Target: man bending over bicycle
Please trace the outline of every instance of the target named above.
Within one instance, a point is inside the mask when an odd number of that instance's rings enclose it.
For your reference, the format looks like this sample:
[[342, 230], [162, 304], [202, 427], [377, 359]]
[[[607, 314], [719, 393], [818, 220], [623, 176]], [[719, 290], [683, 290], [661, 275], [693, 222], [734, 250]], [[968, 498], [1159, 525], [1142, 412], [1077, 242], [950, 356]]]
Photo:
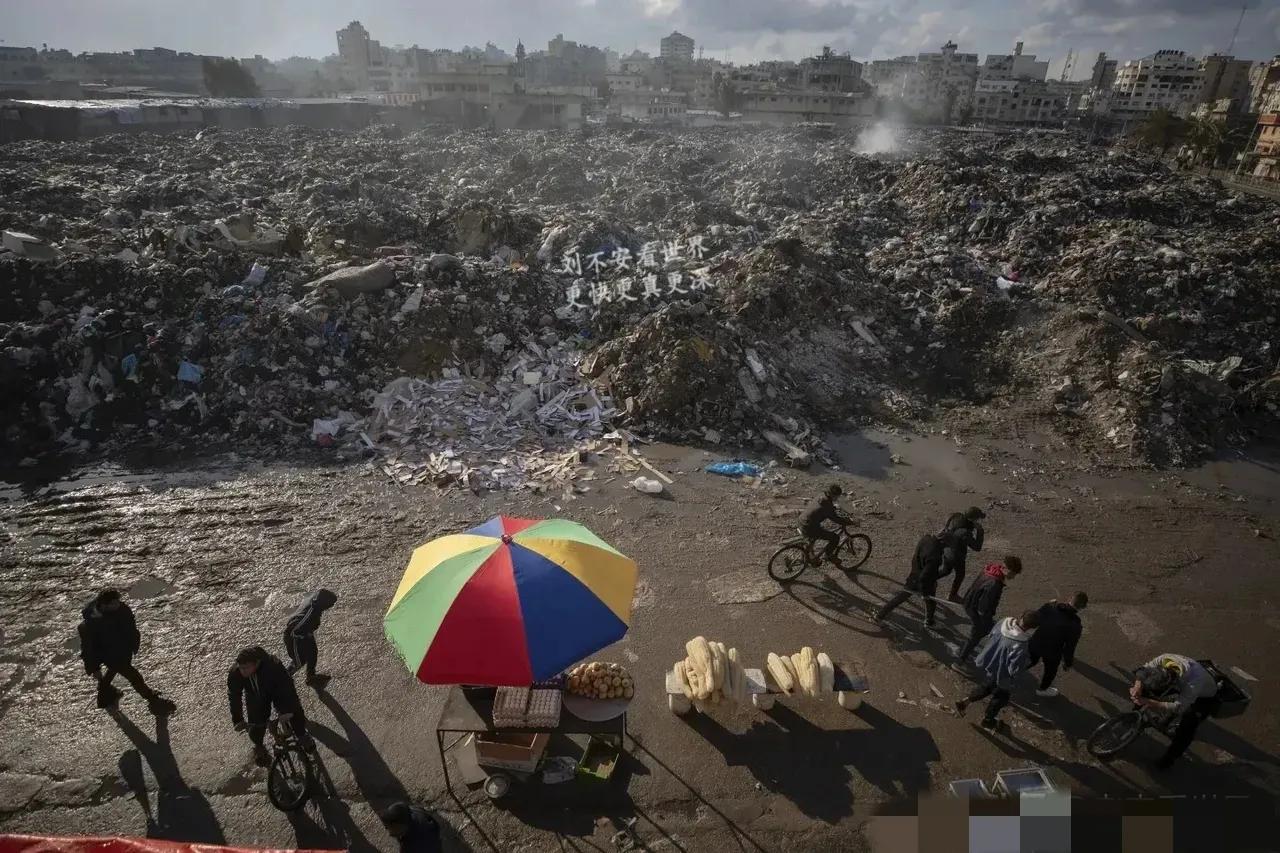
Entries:
[[272, 708], [283, 719], [287, 719], [302, 746], [309, 751], [314, 751], [316, 745], [307, 732], [307, 722], [291, 676], [283, 663], [260, 647], [251, 647], [242, 650], [236, 657], [235, 665], [228, 671], [227, 684], [231, 718], [237, 731], [247, 731], [254, 746], [254, 759], [263, 766], [269, 763], [269, 756], [264, 746], [264, 739]]
[[843, 493], [840, 486], [833, 484], [828, 488], [816, 507], [807, 514], [802, 526], [802, 532], [810, 541], [810, 547], [819, 539], [825, 540], [826, 545], [822, 555], [824, 559], [840, 565], [836, 553], [840, 540], [840, 531], [823, 527], [824, 523], [831, 522], [841, 527], [853, 524], [853, 520], [841, 512], [836, 502]]
[[1138, 669], [1129, 693], [1135, 705], [1163, 713], [1181, 715], [1171, 739], [1170, 746], [1157, 764], [1158, 769], [1168, 769], [1193, 741], [1200, 722], [1213, 712], [1218, 688], [1216, 679], [1197, 661], [1181, 655], [1165, 653], [1159, 656]]

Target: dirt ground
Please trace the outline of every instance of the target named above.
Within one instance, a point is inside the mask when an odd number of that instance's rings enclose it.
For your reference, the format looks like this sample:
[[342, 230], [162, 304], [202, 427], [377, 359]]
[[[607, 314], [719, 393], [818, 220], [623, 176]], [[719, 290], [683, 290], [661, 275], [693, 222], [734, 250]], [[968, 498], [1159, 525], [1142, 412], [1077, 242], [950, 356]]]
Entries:
[[[694, 448], [647, 446], [645, 455], [676, 481], [662, 496], [641, 495], [604, 471], [587, 494], [575, 497], [402, 490], [363, 468], [266, 465], [225, 456], [158, 467], [97, 467], [3, 493], [0, 550], [0, 832], [139, 835], [252, 845], [391, 849], [372, 810], [404, 795], [437, 808], [458, 831], [457, 849], [516, 851], [628, 849], [614, 834], [631, 818], [642, 850], [868, 850], [868, 820], [888, 804], [1010, 768], [1041, 765], [1060, 786], [1089, 797], [1215, 796], [1274, 821], [1280, 781], [1280, 691], [1268, 671], [1276, 662], [1280, 467], [1266, 455], [1230, 458], [1184, 473], [1116, 469], [1031, 433], [982, 439], [940, 432], [927, 435], [868, 433], [841, 438], [842, 472], [784, 470], [757, 487], [699, 470], [722, 454]], [[640, 687], [630, 715], [631, 753], [611, 785], [528, 787], [497, 809], [476, 789], [447, 798], [433, 739], [444, 690], [416, 683], [384, 641], [380, 620], [414, 546], [499, 513], [580, 520], [640, 563], [641, 577], [630, 634], [598, 658], [627, 664]], [[1021, 555], [1028, 569], [1005, 593], [1008, 614], [1083, 589], [1091, 596], [1075, 670], [1060, 677], [1061, 697], [1037, 700], [1029, 681], [1016, 693], [1005, 733], [990, 735], [940, 709], [966, 690], [967, 681], [941, 664], [965, 628], [963, 614], [946, 612], [941, 636], [922, 635], [916, 605], [906, 604], [883, 630], [865, 617], [902, 579], [915, 538], [972, 503], [988, 508], [986, 550], [970, 558], [969, 575], [1006, 552]], [[322, 584], [340, 595], [320, 634], [322, 668], [335, 676], [325, 692], [302, 691], [332, 791], [292, 817], [271, 808], [245, 738], [230, 727], [224, 677], [237, 648], [258, 642], [278, 651], [283, 619], [303, 595]], [[1167, 650], [1207, 658], [1247, 672], [1254, 703], [1243, 717], [1206, 724], [1187, 759], [1165, 774], [1150, 769], [1163, 741], [1147, 736], [1120, 759], [1104, 765], [1086, 755], [1083, 738], [1122, 703], [1122, 670]], [[752, 665], [807, 644], [861, 667], [871, 686], [860, 713], [813, 701], [679, 718], [667, 711], [662, 676], [696, 633], [738, 646]], [[117, 721], [97, 709], [76, 652], [79, 607], [102, 585], [127, 589], [144, 635], [139, 667], [181, 710], [160, 726], [131, 692]], [[811, 571], [784, 591], [765, 576], [766, 559], [806, 506], [833, 479], [843, 483], [876, 551], [857, 575]]]

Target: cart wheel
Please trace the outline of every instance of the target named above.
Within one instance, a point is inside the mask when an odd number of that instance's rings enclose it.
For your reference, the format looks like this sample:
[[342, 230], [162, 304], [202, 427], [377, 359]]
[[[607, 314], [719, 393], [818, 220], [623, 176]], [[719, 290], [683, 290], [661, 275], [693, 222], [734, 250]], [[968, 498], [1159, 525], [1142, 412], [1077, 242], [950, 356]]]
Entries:
[[512, 785], [512, 779], [505, 774], [499, 773], [488, 776], [484, 784], [484, 790], [487, 796], [491, 799], [497, 800], [503, 797], [509, 792]]
[[863, 704], [862, 697], [856, 693], [843, 691], [839, 691], [837, 695], [837, 700], [839, 705], [847, 710], [854, 711], [858, 710]]
[[752, 703], [755, 708], [764, 711], [770, 710], [773, 706], [775, 701], [773, 697], [767, 694], [752, 694]]
[[688, 697], [682, 695], [668, 694], [668, 706], [670, 711], [677, 715], [683, 715], [689, 713], [692, 707], [691, 702]]

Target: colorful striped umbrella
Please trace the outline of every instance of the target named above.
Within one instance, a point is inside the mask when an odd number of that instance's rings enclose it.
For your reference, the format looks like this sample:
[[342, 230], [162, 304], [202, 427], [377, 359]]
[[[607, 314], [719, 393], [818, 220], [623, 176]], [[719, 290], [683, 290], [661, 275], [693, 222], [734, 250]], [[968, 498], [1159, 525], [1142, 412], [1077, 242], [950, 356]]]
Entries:
[[464, 533], [442, 537], [415, 549], [384, 620], [384, 632], [411, 670], [425, 683], [520, 686], [558, 675], [565, 668], [621, 638], [627, 632], [637, 575], [636, 564], [580, 525], [570, 521], [517, 519], [498, 516]]

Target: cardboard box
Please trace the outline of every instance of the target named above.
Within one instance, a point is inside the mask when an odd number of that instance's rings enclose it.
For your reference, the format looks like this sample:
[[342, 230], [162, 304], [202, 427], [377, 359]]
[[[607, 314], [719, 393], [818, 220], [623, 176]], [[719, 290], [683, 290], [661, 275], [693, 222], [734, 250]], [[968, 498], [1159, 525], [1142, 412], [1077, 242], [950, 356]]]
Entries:
[[475, 748], [477, 763], [485, 767], [511, 770], [519, 772], [533, 772], [542, 758], [550, 739], [550, 734], [505, 733], [476, 735]]

